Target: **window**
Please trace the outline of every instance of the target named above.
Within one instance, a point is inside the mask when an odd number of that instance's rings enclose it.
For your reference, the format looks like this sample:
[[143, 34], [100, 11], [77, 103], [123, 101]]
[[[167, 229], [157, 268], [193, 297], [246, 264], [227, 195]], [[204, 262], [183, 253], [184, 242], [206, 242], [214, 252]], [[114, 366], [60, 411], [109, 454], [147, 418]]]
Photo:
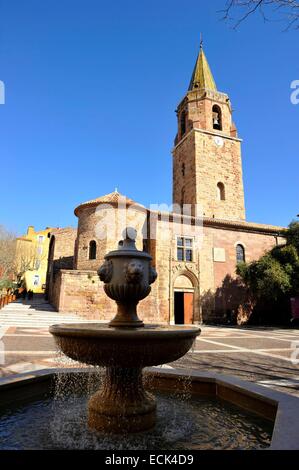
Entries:
[[45, 236], [38, 236], [38, 243], [41, 244], [43, 243], [44, 237]]
[[178, 237], [177, 240], [177, 260], [179, 261], [183, 261], [192, 262], [193, 260], [193, 240], [190, 238]]
[[218, 130], [222, 130], [222, 114], [220, 106], [214, 105], [212, 109], [212, 113], [213, 129]]
[[185, 134], [186, 130], [186, 115], [185, 111], [182, 111], [180, 117], [180, 124], [181, 136], [183, 136]]
[[184, 178], [185, 174], [185, 163], [182, 163], [181, 172], [182, 170], [182, 175]]
[[36, 260], [35, 261], [35, 270], [39, 270], [41, 265], [41, 261], [38, 259]]
[[96, 258], [96, 243], [93, 239], [91, 242], [90, 240], [89, 247], [89, 259], [91, 260], [95, 260]]
[[182, 210], [185, 202], [185, 192], [184, 187], [181, 192], [181, 206]]
[[34, 275], [33, 281], [33, 285], [36, 286], [38, 286], [40, 281], [40, 279], [39, 275]]
[[237, 263], [240, 263], [245, 262], [245, 251], [244, 247], [240, 244], [237, 244], [236, 247], [236, 257]]
[[220, 200], [225, 200], [225, 188], [223, 183], [219, 182], [217, 185], [217, 199]]

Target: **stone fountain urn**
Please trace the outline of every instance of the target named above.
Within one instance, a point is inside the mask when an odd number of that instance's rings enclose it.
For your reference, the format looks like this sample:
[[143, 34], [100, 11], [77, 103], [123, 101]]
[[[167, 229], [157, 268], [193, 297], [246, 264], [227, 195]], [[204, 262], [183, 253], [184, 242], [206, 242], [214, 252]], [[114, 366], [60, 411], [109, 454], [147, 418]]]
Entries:
[[139, 301], [147, 297], [151, 290], [150, 285], [157, 279], [157, 274], [154, 268], [150, 264], [152, 257], [146, 252], [137, 250], [135, 244], [136, 232], [133, 228], [128, 228], [123, 232], [124, 239], [119, 242], [117, 250], [111, 252], [106, 255], [104, 264], [99, 268], [98, 273], [100, 280], [105, 283], [104, 288], [106, 295], [117, 302], [117, 314], [113, 320], [109, 323], [109, 327], [130, 327], [134, 328], [143, 327], [144, 323], [138, 318], [136, 309]]
[[121, 433], [144, 431], [154, 427], [156, 419], [156, 404], [155, 397], [144, 389], [141, 370], [145, 367], [155, 366], [174, 361], [185, 355], [191, 347], [200, 329], [194, 326], [181, 326], [145, 325], [137, 316], [137, 304], [149, 294], [151, 289], [150, 285], [155, 281], [157, 274], [150, 264], [152, 259], [148, 253], [137, 250], [135, 245], [136, 231], [127, 228], [124, 232], [124, 240], [119, 242], [118, 249], [107, 254], [104, 263], [98, 270], [99, 277], [104, 283], [104, 289], [107, 295], [116, 301], [117, 311], [115, 318], [108, 324], [63, 324], [50, 326], [50, 331], [54, 336], [58, 346], [69, 358], [85, 363], [105, 367], [105, 375], [101, 387], [90, 399], [88, 405], [88, 423], [91, 428], [101, 431]]

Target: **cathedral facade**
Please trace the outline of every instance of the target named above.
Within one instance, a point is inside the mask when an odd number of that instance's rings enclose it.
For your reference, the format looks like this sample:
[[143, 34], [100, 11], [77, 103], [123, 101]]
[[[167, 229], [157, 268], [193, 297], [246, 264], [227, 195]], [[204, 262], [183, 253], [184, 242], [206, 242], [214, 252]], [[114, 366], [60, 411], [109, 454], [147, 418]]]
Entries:
[[242, 171], [241, 142], [232, 119], [232, 109], [228, 95], [218, 91], [204, 52], [201, 46], [186, 95], [177, 107], [178, 130], [173, 150], [173, 212], [165, 212], [146, 208], [117, 192], [106, 195], [79, 205], [75, 210], [78, 221], [78, 229], [62, 229], [52, 232], [50, 243], [47, 279], [47, 295], [58, 311], [75, 312], [98, 321], [111, 319], [115, 310], [115, 305], [105, 294], [97, 273], [106, 253], [116, 248], [121, 232], [125, 225], [135, 227], [138, 233], [137, 247], [148, 251], [153, 259], [153, 264], [158, 273], [158, 280], [153, 284], [151, 295], [139, 304], [139, 316], [147, 322], [183, 324], [208, 322], [246, 321], [247, 307], [243, 287], [235, 274], [237, 262], [256, 260], [274, 246], [284, 242], [282, 227], [246, 222]]

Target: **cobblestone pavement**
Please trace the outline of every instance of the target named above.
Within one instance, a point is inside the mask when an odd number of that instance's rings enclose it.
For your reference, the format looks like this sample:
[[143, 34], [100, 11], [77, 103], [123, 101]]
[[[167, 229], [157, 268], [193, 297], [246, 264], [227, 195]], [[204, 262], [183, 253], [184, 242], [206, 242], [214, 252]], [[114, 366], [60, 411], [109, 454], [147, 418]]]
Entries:
[[193, 350], [183, 358], [170, 365], [174, 367], [181, 367], [205, 371], [215, 372], [227, 375], [237, 376], [242, 379], [254, 382], [261, 385], [299, 396], [299, 330], [293, 329], [283, 329], [267, 327], [243, 327], [213, 327], [203, 326], [201, 335], [196, 341]]
[[[217, 327], [203, 326], [201, 335], [196, 341], [193, 349], [183, 358], [166, 366], [215, 372], [239, 377], [272, 388], [299, 396], [299, 330], [292, 329], [235, 327]], [[69, 322], [91, 322], [77, 315], [57, 313], [45, 300], [38, 299], [29, 303], [15, 302], [0, 310], [0, 376], [4, 376], [59, 366], [70, 365], [67, 359], [63, 359], [57, 352], [53, 339], [47, 330], [51, 324]]]
[[63, 360], [59, 356], [56, 349], [54, 341], [48, 330], [50, 325], [57, 323], [62, 323], [83, 322], [88, 323], [89, 321], [75, 314], [65, 314], [56, 312], [51, 305], [41, 298], [35, 300], [24, 302], [20, 301], [14, 302], [4, 307], [0, 312], [0, 377], [6, 376], [12, 374], [21, 373], [48, 368], [55, 367], [62, 364]]

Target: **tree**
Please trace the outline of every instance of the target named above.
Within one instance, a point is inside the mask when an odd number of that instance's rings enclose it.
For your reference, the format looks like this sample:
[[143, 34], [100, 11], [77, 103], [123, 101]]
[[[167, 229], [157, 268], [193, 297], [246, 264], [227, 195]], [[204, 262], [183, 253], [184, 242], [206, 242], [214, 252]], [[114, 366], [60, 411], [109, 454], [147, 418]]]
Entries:
[[11, 232], [4, 226], [0, 224], [0, 289], [3, 288], [12, 286], [13, 281], [21, 282], [24, 278], [25, 273], [28, 271], [38, 270], [41, 265], [47, 258], [47, 253], [39, 254], [39, 248], [36, 243], [33, 242], [25, 237], [21, 237], [17, 238], [15, 234]]
[[299, 252], [299, 223], [294, 221], [289, 225], [289, 228], [286, 235], [287, 241], [288, 244], [293, 245]]
[[292, 284], [290, 274], [280, 262], [273, 257], [271, 253], [268, 253], [258, 260], [247, 265], [245, 263], [241, 266], [237, 266], [237, 272], [255, 295], [257, 300], [277, 301], [285, 295], [291, 292]]
[[249, 291], [255, 302], [255, 308], [261, 310], [265, 309], [265, 305], [269, 306], [267, 314], [279, 309], [283, 315], [288, 315], [285, 310], [289, 310], [289, 303], [290, 297], [299, 295], [299, 223], [292, 222], [285, 234], [286, 240], [286, 245], [277, 246], [268, 252], [258, 260], [250, 263], [241, 263], [237, 265], [236, 271]]
[[11, 281], [15, 273], [15, 264], [16, 242], [16, 235], [9, 231], [2, 225], [0, 225], [0, 281], [2, 285], [6, 285], [7, 281]]
[[[224, 15], [223, 19], [232, 22], [235, 30], [237, 27], [250, 16], [257, 12], [260, 13], [265, 21], [273, 20], [278, 21], [282, 21], [286, 25], [284, 29], [287, 30], [294, 28], [295, 29], [299, 29], [299, 0], [227, 0], [225, 8], [222, 12]], [[231, 13], [238, 10], [241, 13], [236, 18], [231, 17]]]
[[26, 272], [31, 271], [38, 271], [42, 265], [47, 261], [47, 252], [43, 251], [42, 254], [39, 250], [38, 244], [34, 241], [25, 237], [21, 237], [17, 239], [14, 269], [15, 276], [19, 284], [24, 282]]

